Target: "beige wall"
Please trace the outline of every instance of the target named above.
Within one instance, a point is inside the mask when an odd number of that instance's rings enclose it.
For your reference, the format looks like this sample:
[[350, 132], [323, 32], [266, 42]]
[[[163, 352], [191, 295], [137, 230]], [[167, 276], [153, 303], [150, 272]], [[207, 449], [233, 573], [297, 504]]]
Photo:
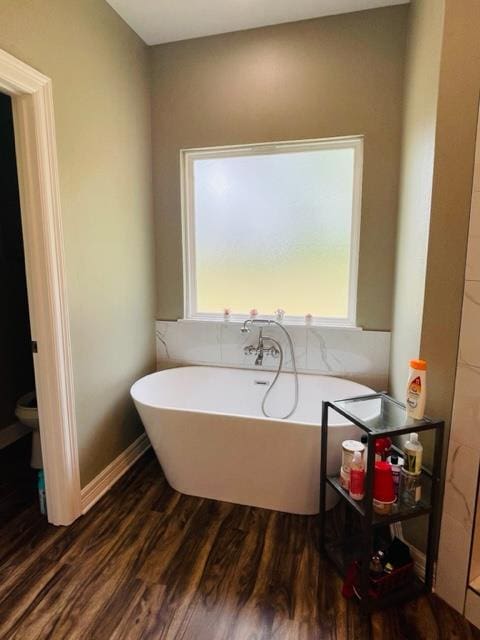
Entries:
[[439, 75], [444, 16], [444, 0], [412, 0], [409, 14], [405, 81], [401, 169], [400, 176], [399, 203], [392, 328], [391, 351], [390, 392], [399, 399], [404, 400], [409, 358], [418, 358], [420, 349], [426, 270], [427, 251], [432, 192]]
[[449, 422], [451, 415], [463, 291], [469, 214], [473, 178], [475, 138], [480, 87], [480, 4], [475, 0], [415, 0], [411, 6], [411, 19], [409, 27], [409, 58], [407, 63], [403, 167], [400, 194], [398, 250], [396, 267], [391, 366], [391, 387], [393, 394], [402, 399], [409, 357], [421, 355], [429, 363], [427, 408], [430, 413], [444, 418]]
[[175, 319], [183, 315], [179, 151], [183, 148], [361, 134], [365, 134], [365, 154], [358, 301], [358, 323], [368, 329], [388, 329], [390, 325], [400, 139], [403, 68], [407, 6], [389, 8], [349, 14], [157, 46], [153, 48], [154, 189], [156, 197], [158, 318]]
[[[466, 246], [473, 179], [475, 140], [480, 84], [480, 2], [472, 0], [414, 0], [411, 6], [410, 39], [410, 54], [407, 66], [403, 169], [400, 194], [399, 230], [391, 356], [391, 389], [393, 394], [403, 401], [408, 359], [419, 354], [428, 361], [427, 413], [445, 419], [448, 433], [452, 412], [466, 257]], [[421, 548], [426, 532], [412, 522], [404, 524], [409, 539]], [[433, 447], [430, 440], [423, 436], [426, 461], [431, 460]], [[421, 182], [411, 166], [420, 172]], [[431, 130], [436, 122], [434, 138]], [[444, 460], [448, 452], [445, 446]]]
[[424, 307], [420, 350], [422, 356], [430, 363], [428, 408], [430, 412], [450, 420], [452, 409], [463, 293], [469, 218], [473, 181], [476, 131], [480, 85], [480, 2], [476, 0], [446, 0], [444, 37], [441, 60], [432, 202], [428, 250]]
[[82, 486], [86, 484], [142, 432], [129, 397], [129, 386], [137, 377], [154, 368], [153, 317], [154, 283], [152, 224], [149, 65], [147, 48], [103, 0], [3, 0], [0, 4], [0, 47], [41, 71], [53, 80], [69, 302], [72, 333], [75, 393]]

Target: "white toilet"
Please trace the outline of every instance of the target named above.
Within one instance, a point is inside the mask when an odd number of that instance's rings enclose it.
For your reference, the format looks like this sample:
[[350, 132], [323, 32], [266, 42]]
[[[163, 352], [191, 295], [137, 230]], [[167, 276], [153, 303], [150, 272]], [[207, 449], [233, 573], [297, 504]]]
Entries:
[[32, 440], [31, 467], [35, 469], [42, 469], [43, 467], [41, 444], [39, 429], [39, 422], [36, 396], [35, 392], [29, 392], [18, 399], [16, 406], [15, 415], [21, 423], [32, 429]]

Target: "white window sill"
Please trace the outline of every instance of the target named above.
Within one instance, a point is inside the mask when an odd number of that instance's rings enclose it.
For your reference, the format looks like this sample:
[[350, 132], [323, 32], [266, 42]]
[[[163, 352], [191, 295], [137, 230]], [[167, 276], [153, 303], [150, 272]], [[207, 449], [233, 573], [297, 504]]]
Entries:
[[[313, 321], [308, 324], [304, 321], [300, 319], [287, 318], [281, 323], [285, 328], [293, 327], [318, 328], [331, 330], [335, 330], [363, 331], [363, 328], [347, 323], [334, 323], [318, 321]], [[197, 324], [201, 323], [208, 324], [226, 324], [240, 327], [248, 318], [243, 318], [233, 317], [227, 320], [220, 317], [213, 316], [211, 317], [185, 318], [181, 318], [176, 321], [180, 323]], [[274, 320], [274, 318], [267, 318], [267, 320]], [[263, 319], [261, 315], [258, 319]]]

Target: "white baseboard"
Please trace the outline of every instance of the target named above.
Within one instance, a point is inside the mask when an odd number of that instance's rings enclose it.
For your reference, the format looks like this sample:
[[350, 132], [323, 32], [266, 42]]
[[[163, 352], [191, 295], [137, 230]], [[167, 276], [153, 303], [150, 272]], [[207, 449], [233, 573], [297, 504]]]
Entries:
[[99, 474], [81, 490], [81, 502], [82, 514], [84, 514], [100, 499], [151, 446], [150, 441], [145, 433], [140, 436], [124, 451], [115, 459]]
[[5, 427], [0, 428], [0, 449], [4, 448], [11, 444], [25, 435], [31, 432], [31, 429], [25, 425], [19, 422], [16, 422], [12, 424]]

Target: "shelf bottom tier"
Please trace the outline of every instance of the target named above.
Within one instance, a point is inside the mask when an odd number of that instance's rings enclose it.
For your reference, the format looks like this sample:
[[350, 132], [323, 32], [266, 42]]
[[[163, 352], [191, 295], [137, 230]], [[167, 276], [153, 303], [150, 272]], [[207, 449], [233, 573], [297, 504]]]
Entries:
[[[362, 533], [358, 517], [344, 505], [339, 504], [329, 515], [323, 552], [326, 557], [334, 564], [340, 576], [344, 578], [355, 563], [359, 563], [364, 556], [365, 550], [362, 545]], [[408, 582], [397, 587], [386, 593], [380, 594], [378, 581], [376, 585], [372, 582], [367, 599], [361, 599], [359, 592], [359, 575], [352, 581], [355, 588], [354, 595], [364, 610], [368, 611], [380, 608], [384, 608], [400, 602], [415, 598], [427, 591], [426, 585], [412, 572], [411, 577], [407, 578]], [[390, 532], [387, 524], [385, 535]]]

